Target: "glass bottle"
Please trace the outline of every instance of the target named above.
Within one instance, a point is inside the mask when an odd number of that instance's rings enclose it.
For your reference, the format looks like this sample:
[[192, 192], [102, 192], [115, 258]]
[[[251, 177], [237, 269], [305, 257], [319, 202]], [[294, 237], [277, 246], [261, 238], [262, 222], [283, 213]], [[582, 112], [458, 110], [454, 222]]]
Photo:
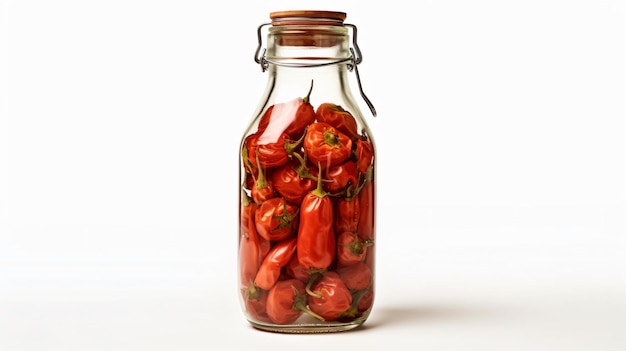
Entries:
[[[282, 11], [270, 13], [271, 22], [260, 25], [258, 29], [259, 46], [254, 58], [269, 75], [266, 89], [256, 110], [242, 137], [240, 147], [240, 183], [238, 258], [238, 287], [242, 309], [247, 320], [257, 329], [287, 333], [311, 333], [345, 331], [361, 326], [370, 314], [374, 299], [375, 263], [375, 175], [376, 151], [372, 134], [350, 90], [348, 72], [355, 72], [361, 95], [375, 116], [375, 109], [362, 91], [357, 66], [361, 61], [361, 54], [356, 42], [356, 26], [344, 23], [347, 13], [327, 11]], [[262, 31], [267, 27], [267, 46], [262, 50]], [[351, 31], [354, 48], [350, 46]]]

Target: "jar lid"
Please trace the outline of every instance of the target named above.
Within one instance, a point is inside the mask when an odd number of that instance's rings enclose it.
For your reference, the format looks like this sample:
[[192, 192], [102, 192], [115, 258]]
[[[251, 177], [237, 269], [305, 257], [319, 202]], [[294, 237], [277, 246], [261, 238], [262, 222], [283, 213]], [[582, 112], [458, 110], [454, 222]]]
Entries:
[[342, 26], [343, 22], [346, 18], [346, 12], [328, 11], [302, 10], [290, 10], [288, 11], [276, 11], [270, 13], [270, 18], [273, 26], [292, 25], [329, 25]]

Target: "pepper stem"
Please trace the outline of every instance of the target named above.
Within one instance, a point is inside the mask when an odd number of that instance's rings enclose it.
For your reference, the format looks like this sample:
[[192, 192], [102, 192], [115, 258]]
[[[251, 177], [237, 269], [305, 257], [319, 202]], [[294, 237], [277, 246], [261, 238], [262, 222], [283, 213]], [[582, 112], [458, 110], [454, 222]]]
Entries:
[[320, 273], [314, 273], [316, 274], [312, 274], [307, 283], [305, 290], [308, 295], [319, 298], [322, 297], [322, 294], [315, 292], [314, 293], [311, 289], [312, 285], [320, 278], [322, 274]]
[[307, 306], [306, 299], [306, 295], [300, 295], [295, 287], [292, 286], [292, 287], [294, 291], [294, 302], [292, 306], [292, 309], [300, 311], [306, 313], [315, 318], [321, 321], [326, 321], [323, 317], [316, 313], [310, 310]]
[[306, 103], [308, 103], [310, 99], [310, 96], [312, 92], [313, 86], [313, 82], [315, 81], [311, 80], [310, 90], [309, 91], [307, 95], [303, 98], [303, 102]]
[[275, 231], [283, 228], [290, 227], [295, 219], [299, 213], [299, 207], [294, 214], [289, 214], [288, 210], [287, 209], [287, 204], [285, 199], [283, 197], [283, 211], [282, 215], [273, 216], [273, 219], [275, 219], [280, 222], [279, 223], [276, 227], [271, 230]]
[[317, 188], [311, 191], [311, 193], [321, 198], [329, 194], [323, 189], [322, 182], [322, 169], [321, 162], [318, 161], [318, 167]]
[[255, 300], [259, 300], [261, 295], [261, 290], [254, 284], [252, 279], [250, 279], [249, 285], [247, 289], [245, 289], [245, 297], [246, 299]]
[[[306, 154], [304, 155], [304, 159], [300, 154], [296, 153], [293, 153], [293, 156], [301, 163], [297, 167], [293, 168], [294, 170], [301, 179], [308, 179], [317, 181], [319, 179], [313, 175], [309, 169], [306, 164]], [[322, 182], [333, 182], [333, 180], [322, 179]]]
[[358, 306], [360, 301], [365, 294], [369, 291], [369, 288], [365, 288], [367, 289], [360, 290], [354, 293], [353, 294], [352, 303], [350, 307], [340, 315], [338, 319], [340, 320], [345, 319], [352, 319], [358, 316], [359, 314]]
[[294, 155], [296, 150], [300, 147], [303, 142], [306, 135], [306, 127], [303, 133], [303, 134], [299, 139], [294, 141], [290, 139], [286, 139], [284, 143], [284, 147], [287, 153], [287, 154], [290, 158]]
[[258, 190], [259, 189], [267, 188], [268, 184], [264, 174], [263, 168], [259, 160], [258, 150], [257, 149], [256, 155], [256, 159], [258, 167], [258, 175], [255, 179], [255, 184]]
[[341, 144], [339, 140], [339, 135], [334, 133], [330, 131], [324, 131], [323, 135], [324, 139], [324, 143], [327, 144], [332, 147], [337, 148], [341, 146]]

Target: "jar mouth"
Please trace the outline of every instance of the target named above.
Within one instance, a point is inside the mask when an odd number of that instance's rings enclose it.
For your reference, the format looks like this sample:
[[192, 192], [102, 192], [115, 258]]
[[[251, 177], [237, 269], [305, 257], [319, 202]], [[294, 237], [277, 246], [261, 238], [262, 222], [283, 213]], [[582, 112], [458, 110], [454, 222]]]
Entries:
[[289, 10], [287, 11], [279, 11], [271, 12], [270, 15], [271, 22], [273, 26], [298, 25], [320, 25], [339, 26], [343, 26], [344, 22], [347, 16], [345, 12], [331, 11], [303, 10]]

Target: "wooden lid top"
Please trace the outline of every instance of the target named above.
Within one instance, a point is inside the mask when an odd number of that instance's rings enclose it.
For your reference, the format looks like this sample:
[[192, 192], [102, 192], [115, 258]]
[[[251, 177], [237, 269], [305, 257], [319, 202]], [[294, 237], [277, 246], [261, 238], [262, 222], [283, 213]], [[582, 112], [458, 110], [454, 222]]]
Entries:
[[288, 11], [278, 11], [270, 13], [270, 18], [273, 26], [290, 25], [329, 25], [342, 26], [343, 22], [346, 18], [346, 12], [326, 11], [304, 10], [290, 10]]

